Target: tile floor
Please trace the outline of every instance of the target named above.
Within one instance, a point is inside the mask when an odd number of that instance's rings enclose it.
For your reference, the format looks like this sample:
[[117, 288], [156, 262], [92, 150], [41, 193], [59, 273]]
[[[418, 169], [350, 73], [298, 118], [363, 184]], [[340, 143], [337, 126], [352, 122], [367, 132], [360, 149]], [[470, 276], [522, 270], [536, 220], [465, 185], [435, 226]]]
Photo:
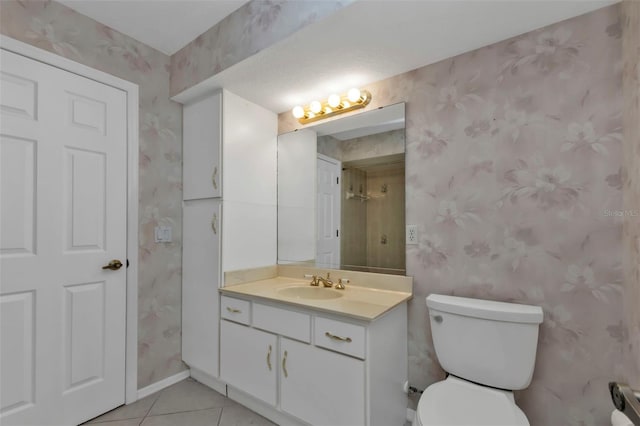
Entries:
[[107, 426], [240, 426], [251, 425], [262, 426], [275, 425], [272, 422], [203, 385], [189, 378], [129, 405], [119, 407], [101, 416], [89, 421], [84, 425]]

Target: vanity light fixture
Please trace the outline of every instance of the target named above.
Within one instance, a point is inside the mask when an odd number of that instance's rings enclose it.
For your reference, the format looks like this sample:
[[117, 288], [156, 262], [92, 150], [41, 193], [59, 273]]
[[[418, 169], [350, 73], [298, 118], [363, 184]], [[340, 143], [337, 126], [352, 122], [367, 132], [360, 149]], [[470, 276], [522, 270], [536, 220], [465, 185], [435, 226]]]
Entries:
[[292, 113], [294, 117], [298, 119], [301, 124], [305, 124], [319, 120], [365, 107], [371, 100], [371, 93], [365, 90], [362, 91], [356, 88], [352, 88], [345, 94], [340, 95], [336, 94], [331, 94], [326, 101], [321, 102], [316, 100], [305, 106], [297, 106], [293, 108]]

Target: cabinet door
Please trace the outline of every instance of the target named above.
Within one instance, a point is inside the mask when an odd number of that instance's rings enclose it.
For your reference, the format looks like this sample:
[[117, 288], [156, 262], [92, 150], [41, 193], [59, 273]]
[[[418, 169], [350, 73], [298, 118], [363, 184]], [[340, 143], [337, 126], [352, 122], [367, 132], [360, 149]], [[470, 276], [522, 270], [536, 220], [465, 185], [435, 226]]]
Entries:
[[221, 201], [217, 199], [184, 201], [183, 214], [183, 253], [182, 288], [182, 359], [189, 365], [214, 377], [218, 377], [218, 345], [219, 295], [218, 291], [220, 276], [220, 228]]
[[365, 376], [364, 361], [359, 360], [281, 337], [281, 347], [280, 351], [281, 367], [280, 393], [281, 409], [313, 425], [352, 426], [365, 424]]
[[221, 104], [222, 94], [218, 93], [183, 106], [183, 200], [221, 197], [221, 180], [222, 172], [220, 163], [221, 155]]
[[221, 322], [220, 357], [221, 379], [230, 385], [271, 405], [276, 406], [277, 372], [277, 336], [242, 325], [223, 320]]

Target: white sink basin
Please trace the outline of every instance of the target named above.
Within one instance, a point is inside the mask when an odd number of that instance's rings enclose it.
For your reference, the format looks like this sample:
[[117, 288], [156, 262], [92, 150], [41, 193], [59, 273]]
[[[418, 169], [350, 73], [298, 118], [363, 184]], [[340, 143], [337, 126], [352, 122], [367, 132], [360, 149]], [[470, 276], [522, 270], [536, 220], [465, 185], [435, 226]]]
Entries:
[[319, 300], [334, 299], [342, 297], [344, 295], [339, 291], [323, 287], [301, 286], [290, 286], [292, 287], [287, 287], [277, 290], [278, 294], [285, 297], [301, 299], [310, 299]]

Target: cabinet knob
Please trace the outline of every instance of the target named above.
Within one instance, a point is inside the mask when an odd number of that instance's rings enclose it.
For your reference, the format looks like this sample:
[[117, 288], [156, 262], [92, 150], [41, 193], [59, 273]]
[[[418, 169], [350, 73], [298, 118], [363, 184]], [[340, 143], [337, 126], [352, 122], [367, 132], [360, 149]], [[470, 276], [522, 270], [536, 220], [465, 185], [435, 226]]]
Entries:
[[228, 312], [233, 313], [241, 313], [242, 311], [238, 309], [229, 307], [226, 308]]
[[272, 347], [273, 346], [269, 345], [266, 360], [269, 371], [272, 371], [271, 359]]

